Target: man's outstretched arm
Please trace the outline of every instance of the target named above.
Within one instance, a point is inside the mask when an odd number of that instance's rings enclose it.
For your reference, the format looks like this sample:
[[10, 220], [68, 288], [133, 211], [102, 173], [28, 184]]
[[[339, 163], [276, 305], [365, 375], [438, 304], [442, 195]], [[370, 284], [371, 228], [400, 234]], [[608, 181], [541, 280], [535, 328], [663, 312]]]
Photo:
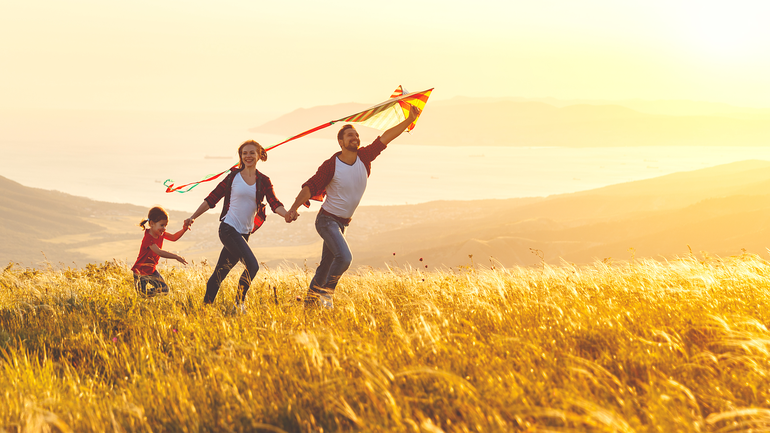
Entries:
[[410, 111], [409, 116], [405, 120], [398, 124], [387, 130], [381, 135], [380, 140], [382, 143], [386, 145], [405, 131], [409, 125], [415, 121], [419, 115], [421, 110], [414, 105], [410, 106]]
[[297, 219], [298, 215], [297, 209], [311, 198], [311, 194], [310, 190], [308, 186], [304, 186], [298, 195], [294, 203], [285, 215], [285, 222], [289, 223]]

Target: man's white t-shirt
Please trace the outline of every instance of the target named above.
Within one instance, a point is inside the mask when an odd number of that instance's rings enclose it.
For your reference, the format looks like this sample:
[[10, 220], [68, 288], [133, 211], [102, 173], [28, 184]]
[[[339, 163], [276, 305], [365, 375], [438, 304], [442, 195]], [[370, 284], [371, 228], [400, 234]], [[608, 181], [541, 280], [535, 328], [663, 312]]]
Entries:
[[335, 163], [335, 170], [333, 178], [326, 187], [326, 199], [322, 206], [324, 210], [336, 216], [343, 218], [351, 218], [360, 202], [365, 191], [367, 184], [368, 174], [364, 163], [357, 157], [355, 163], [351, 165], [346, 164], [337, 157]]
[[231, 188], [229, 207], [226, 215], [223, 221], [237, 230], [240, 234], [246, 234], [250, 233], [253, 227], [254, 218], [257, 210], [256, 195], [256, 181], [254, 185], [248, 185], [243, 179], [240, 172], [234, 176]]

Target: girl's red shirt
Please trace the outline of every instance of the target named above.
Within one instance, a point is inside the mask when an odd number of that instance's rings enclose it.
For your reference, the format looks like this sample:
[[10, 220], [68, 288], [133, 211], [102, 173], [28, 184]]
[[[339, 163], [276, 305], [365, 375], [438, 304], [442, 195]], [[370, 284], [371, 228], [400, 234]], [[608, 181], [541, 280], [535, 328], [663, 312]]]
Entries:
[[131, 270], [139, 275], [150, 275], [155, 272], [160, 256], [152, 251], [150, 247], [153, 244], [157, 245], [161, 250], [163, 242], [167, 235], [165, 232], [162, 236], [155, 238], [150, 234], [150, 229], [146, 229], [141, 245], [137, 259]]

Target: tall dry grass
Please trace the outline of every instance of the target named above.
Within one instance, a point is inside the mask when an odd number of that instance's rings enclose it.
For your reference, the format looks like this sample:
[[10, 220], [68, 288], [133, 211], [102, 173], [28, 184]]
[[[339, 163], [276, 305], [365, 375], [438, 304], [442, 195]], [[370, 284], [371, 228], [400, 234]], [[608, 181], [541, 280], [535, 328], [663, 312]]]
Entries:
[[335, 311], [305, 311], [295, 297], [303, 294], [311, 275], [302, 269], [261, 271], [249, 294], [247, 315], [233, 313], [235, 275], [226, 281], [214, 307], [200, 305], [211, 268], [204, 266], [161, 270], [173, 292], [164, 298], [143, 299], [133, 291], [131, 273], [125, 266], [107, 263], [80, 270], [32, 270], [9, 266], [0, 275], [0, 430], [15, 432], [58, 431], [482, 431], [601, 432], [704, 431], [715, 432], [766, 431], [770, 428], [769, 264], [754, 255], [723, 259], [685, 259], [668, 263], [641, 261], [611, 265], [476, 269], [427, 272], [413, 269], [371, 270], [346, 275], [337, 289]]

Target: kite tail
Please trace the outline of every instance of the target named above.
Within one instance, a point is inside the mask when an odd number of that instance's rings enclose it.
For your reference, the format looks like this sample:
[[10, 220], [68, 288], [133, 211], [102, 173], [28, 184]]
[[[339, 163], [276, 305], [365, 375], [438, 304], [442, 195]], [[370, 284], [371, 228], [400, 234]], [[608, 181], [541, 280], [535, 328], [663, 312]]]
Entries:
[[175, 192], [184, 193], [188, 192], [197, 186], [201, 183], [206, 182], [213, 180], [230, 171], [236, 168], [238, 166], [234, 164], [234, 166], [218, 174], [210, 176], [202, 180], [175, 187], [172, 179], [168, 179], [162, 184], [167, 187], [166, 193]]

